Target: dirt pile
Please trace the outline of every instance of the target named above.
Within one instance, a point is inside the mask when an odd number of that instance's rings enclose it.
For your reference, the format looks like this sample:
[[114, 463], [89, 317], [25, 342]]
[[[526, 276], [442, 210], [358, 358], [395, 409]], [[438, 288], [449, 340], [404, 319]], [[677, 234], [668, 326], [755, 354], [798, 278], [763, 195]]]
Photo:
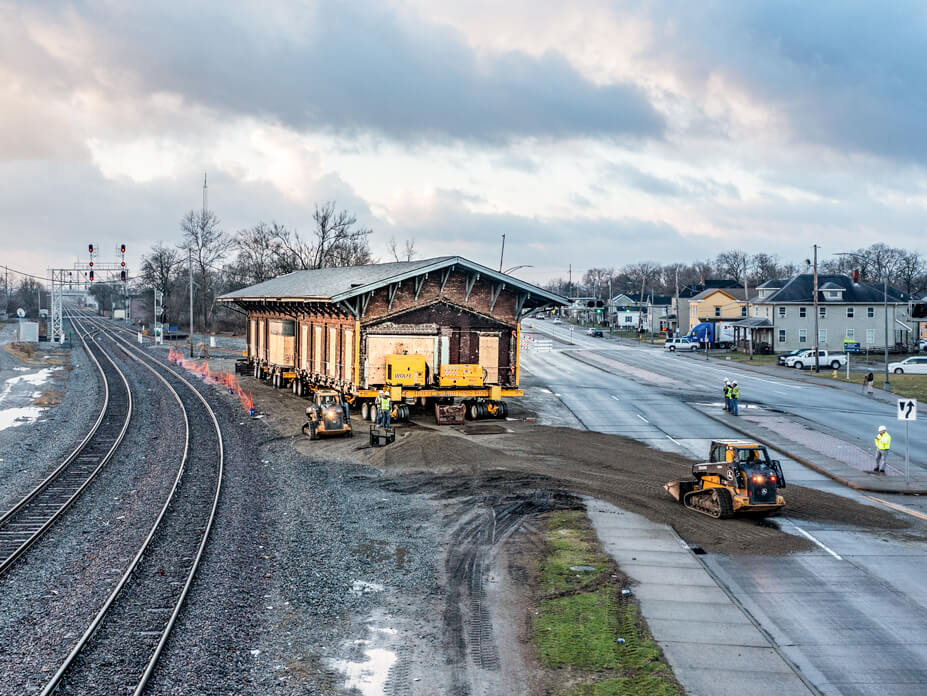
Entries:
[[[369, 463], [387, 471], [418, 473], [401, 479], [394, 484], [416, 493], [431, 490], [442, 497], [455, 497], [493, 488], [509, 494], [541, 490], [569, 492], [590, 495], [674, 528], [687, 542], [714, 553], [773, 555], [808, 550], [812, 543], [803, 538], [780, 531], [775, 520], [734, 519], [720, 522], [684, 509], [662, 489], [664, 482], [689, 475], [691, 461], [619, 436], [534, 425], [512, 425], [510, 433], [488, 436], [468, 436], [452, 431], [410, 427], [391, 447], [363, 451]], [[910, 525], [889, 512], [858, 504], [843, 497], [792, 485], [784, 491], [788, 502], [786, 513], [788, 517], [884, 530], [906, 530]]]

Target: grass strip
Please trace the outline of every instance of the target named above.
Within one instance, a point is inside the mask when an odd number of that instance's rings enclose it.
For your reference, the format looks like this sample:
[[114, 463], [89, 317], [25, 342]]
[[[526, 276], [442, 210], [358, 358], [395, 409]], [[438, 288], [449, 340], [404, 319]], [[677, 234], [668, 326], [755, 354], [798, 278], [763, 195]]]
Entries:
[[[584, 511], [570, 510], [553, 513], [547, 516], [545, 534], [547, 552], [540, 564], [537, 584], [538, 604], [533, 626], [533, 638], [542, 663], [548, 668], [563, 673], [565, 687], [560, 693], [570, 696], [598, 695], [676, 696], [682, 693], [658, 646], [650, 635], [630, 594], [622, 594], [627, 582], [613, 561], [603, 553]], [[573, 570], [583, 565], [593, 570]]]

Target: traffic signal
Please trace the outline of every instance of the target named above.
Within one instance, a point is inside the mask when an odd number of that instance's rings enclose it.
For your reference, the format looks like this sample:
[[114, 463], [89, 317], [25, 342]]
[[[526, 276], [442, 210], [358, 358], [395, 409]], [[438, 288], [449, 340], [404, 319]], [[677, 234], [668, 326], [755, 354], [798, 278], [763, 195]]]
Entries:
[[126, 246], [125, 244], [121, 244], [120, 250], [122, 254], [125, 254], [126, 250]]
[[927, 318], [927, 303], [918, 303], [913, 305], [911, 313], [911, 317], [920, 319]]
[[127, 278], [126, 275], [126, 271], [124, 270], [121, 271], [121, 275], [120, 277], [121, 281], [125, 282]]
[[94, 273], [92, 269], [89, 274], [89, 280], [92, 281], [94, 280]]
[[124, 261], [122, 261], [121, 264], [122, 267], [126, 267], [124, 266], [126, 265]]
[[90, 267], [93, 267], [94, 264], [93, 261], [90, 261], [89, 264]]
[[93, 244], [89, 244], [88, 247], [90, 255], [94, 253], [94, 246]]

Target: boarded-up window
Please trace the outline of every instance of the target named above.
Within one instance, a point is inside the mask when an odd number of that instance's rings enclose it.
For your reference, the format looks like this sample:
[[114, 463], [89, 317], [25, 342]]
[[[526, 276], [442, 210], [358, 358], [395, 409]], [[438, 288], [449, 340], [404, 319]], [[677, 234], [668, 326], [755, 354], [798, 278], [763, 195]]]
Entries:
[[499, 335], [491, 335], [481, 334], [479, 337], [479, 362], [481, 366], [485, 371], [485, 377], [484, 379], [486, 383], [495, 384], [499, 383], [499, 372], [498, 368], [499, 360]]
[[255, 357], [257, 353], [256, 337], [257, 329], [257, 322], [254, 318], [249, 321], [249, 331], [248, 340], [249, 354], [251, 357]]
[[263, 360], [266, 359], [265, 350], [265, 324], [264, 320], [258, 320], [257, 325], [257, 353], [259, 358]]
[[337, 343], [338, 333], [337, 328], [329, 327], [328, 332], [328, 351], [327, 355], [328, 359], [327, 371], [327, 375], [337, 377], [338, 375], [338, 356]]
[[313, 366], [312, 371], [318, 374], [322, 374], [322, 354], [324, 352], [325, 347], [322, 343], [322, 326], [312, 326], [312, 362]]
[[291, 320], [271, 320], [269, 324], [269, 354], [268, 361], [274, 365], [290, 367], [295, 366], [295, 322]]
[[354, 340], [353, 342], [354, 333], [353, 329], [344, 329], [344, 380], [348, 382], [353, 382], [354, 354]]
[[309, 326], [304, 324], [301, 327], [300, 358], [299, 368], [304, 370], [308, 370], [311, 364], [310, 359]]

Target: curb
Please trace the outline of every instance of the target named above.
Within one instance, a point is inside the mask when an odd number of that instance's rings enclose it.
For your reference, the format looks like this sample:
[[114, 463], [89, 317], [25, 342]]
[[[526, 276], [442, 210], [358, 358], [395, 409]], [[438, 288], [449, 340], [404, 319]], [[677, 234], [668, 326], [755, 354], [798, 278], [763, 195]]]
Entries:
[[725, 419], [699, 408], [695, 407], [702, 414], [760, 443], [777, 450], [803, 465], [849, 488], [862, 491], [889, 494], [912, 495], [927, 495], [927, 489], [916, 489], [910, 488], [902, 490], [875, 486], [865, 486], [854, 482], [839, 475], [820, 465], [786, 450], [779, 444], [774, 443], [766, 438], [758, 437], [744, 428], [730, 423]]

